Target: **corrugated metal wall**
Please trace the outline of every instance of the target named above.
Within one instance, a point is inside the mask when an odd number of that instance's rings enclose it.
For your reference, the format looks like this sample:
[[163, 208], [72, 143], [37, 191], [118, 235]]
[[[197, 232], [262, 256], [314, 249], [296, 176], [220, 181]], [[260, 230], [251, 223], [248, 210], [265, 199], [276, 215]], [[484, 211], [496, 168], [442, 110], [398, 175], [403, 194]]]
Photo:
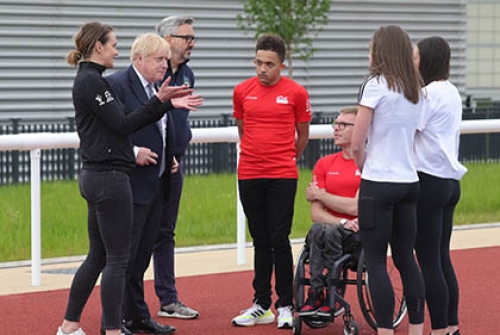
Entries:
[[[72, 116], [71, 87], [75, 72], [65, 61], [66, 54], [73, 47], [72, 37], [81, 23], [91, 20], [97, 20], [113, 25], [119, 40], [120, 56], [115, 65], [118, 70], [127, 66], [130, 45], [136, 35], [152, 30], [158, 19], [173, 14], [186, 14], [195, 17], [195, 31], [199, 38], [190, 63], [197, 76], [197, 91], [205, 97], [205, 106], [199, 110], [198, 115], [231, 113], [232, 89], [237, 83], [254, 74], [252, 60], [254, 53], [254, 41], [251, 34], [246, 34], [236, 27], [236, 14], [242, 11], [241, 1], [229, 0], [188, 0], [178, 1], [154, 0], [104, 0], [100, 1], [62, 0], [20, 0], [0, 1], [0, 119], [19, 118], [44, 118], [59, 119]], [[294, 64], [294, 78], [309, 89], [314, 111], [335, 112], [341, 106], [355, 103], [358, 86], [367, 73], [368, 59], [368, 43], [375, 29], [384, 24], [399, 24], [408, 31], [414, 40], [432, 35], [440, 35], [449, 40], [452, 47], [452, 80], [465, 92], [465, 0], [421, 0], [417, 1], [397, 0], [334, 0], [330, 16], [330, 22], [315, 40], [316, 55], [308, 61], [296, 60]]]

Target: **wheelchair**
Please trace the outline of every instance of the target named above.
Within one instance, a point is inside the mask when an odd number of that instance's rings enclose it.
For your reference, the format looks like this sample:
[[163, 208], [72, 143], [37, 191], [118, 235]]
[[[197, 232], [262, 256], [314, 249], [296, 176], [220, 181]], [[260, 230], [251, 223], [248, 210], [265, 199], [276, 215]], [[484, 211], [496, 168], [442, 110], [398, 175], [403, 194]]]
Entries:
[[[307, 296], [306, 286], [310, 286], [309, 253], [305, 245], [301, 249], [295, 269], [294, 282], [295, 313], [293, 323], [293, 335], [301, 335], [303, 322], [312, 329], [323, 328], [334, 322], [335, 318], [340, 316], [333, 312], [338, 304], [343, 308], [343, 331], [345, 335], [359, 335], [359, 327], [351, 312], [351, 306], [344, 298], [347, 286], [355, 286], [359, 304], [363, 317], [372, 329], [376, 330], [377, 326], [369, 291], [369, 280], [365, 262], [364, 252], [359, 245], [354, 252], [345, 254], [335, 262], [331, 268], [327, 268], [324, 274], [325, 285], [330, 293], [328, 297], [328, 304], [332, 311], [331, 316], [320, 316], [316, 315], [302, 316], [297, 312], [304, 306]], [[406, 314], [407, 308], [399, 272], [393, 264], [391, 258], [388, 262], [388, 272], [394, 288], [395, 307], [393, 321], [394, 328], [400, 325]]]

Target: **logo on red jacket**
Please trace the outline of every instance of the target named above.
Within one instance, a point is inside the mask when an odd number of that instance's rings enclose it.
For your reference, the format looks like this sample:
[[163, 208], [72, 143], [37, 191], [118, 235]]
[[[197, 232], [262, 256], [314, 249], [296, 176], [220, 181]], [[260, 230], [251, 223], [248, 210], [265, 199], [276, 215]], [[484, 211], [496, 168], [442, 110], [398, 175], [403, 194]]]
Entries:
[[288, 98], [284, 96], [281, 96], [281, 95], [276, 98], [276, 103], [279, 104], [288, 104]]

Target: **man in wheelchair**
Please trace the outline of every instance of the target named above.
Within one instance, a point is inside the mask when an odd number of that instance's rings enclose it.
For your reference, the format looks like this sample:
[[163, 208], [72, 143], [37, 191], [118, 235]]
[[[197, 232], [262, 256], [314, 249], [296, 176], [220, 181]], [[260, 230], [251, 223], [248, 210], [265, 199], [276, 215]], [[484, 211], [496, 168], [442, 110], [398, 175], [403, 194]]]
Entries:
[[336, 303], [336, 310], [332, 312], [329, 301], [328, 285], [325, 289], [325, 282], [324, 269], [329, 268], [346, 252], [353, 252], [353, 250], [344, 250], [345, 246], [352, 249], [356, 244], [359, 227], [357, 217], [357, 203], [359, 186], [361, 177], [351, 153], [351, 137], [357, 113], [357, 107], [346, 107], [341, 110], [339, 115], [333, 123], [335, 145], [343, 148], [340, 152], [326, 156], [318, 160], [314, 168], [312, 181], [306, 191], [307, 200], [311, 203], [311, 214], [313, 223], [306, 238], [306, 248], [309, 254], [310, 286], [307, 299], [304, 305], [299, 311], [299, 316], [319, 316], [330, 317], [332, 313], [336, 316], [342, 313], [340, 304]]

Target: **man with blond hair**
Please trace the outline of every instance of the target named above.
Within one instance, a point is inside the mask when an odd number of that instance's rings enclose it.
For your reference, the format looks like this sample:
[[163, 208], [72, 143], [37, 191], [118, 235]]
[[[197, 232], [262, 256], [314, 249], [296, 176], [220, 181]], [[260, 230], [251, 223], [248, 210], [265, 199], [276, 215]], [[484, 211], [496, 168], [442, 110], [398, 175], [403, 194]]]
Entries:
[[[149, 265], [154, 244], [157, 236], [160, 223], [162, 204], [168, 199], [163, 195], [168, 194], [170, 173], [176, 171], [178, 165], [173, 156], [171, 145], [175, 132], [168, 113], [155, 124], [149, 125], [131, 135], [137, 167], [130, 175], [130, 179], [133, 197], [133, 219], [130, 262], [128, 267], [123, 312], [125, 327], [133, 333], [162, 334], [169, 334], [175, 331], [174, 327], [161, 325], [152, 318], [144, 298], [144, 286], [143, 282], [144, 274]], [[161, 81], [168, 67], [169, 47], [167, 42], [156, 34], [150, 33], [139, 36], [133, 43], [130, 57], [132, 64], [126, 69], [106, 77], [117, 97], [127, 106], [128, 110], [134, 110], [146, 102], [156, 91], [155, 83]], [[192, 96], [180, 99], [172, 99], [173, 108], [186, 108], [194, 110], [193, 106], [201, 103], [201, 99]]]
[[351, 148], [351, 139], [357, 113], [357, 106], [343, 108], [336, 120], [332, 123], [335, 145], [341, 148], [339, 152], [325, 156], [319, 159], [314, 168], [311, 182], [306, 190], [306, 198], [311, 204], [311, 216], [313, 223], [306, 237], [306, 247], [309, 253], [310, 279], [310, 287], [306, 304], [299, 309], [299, 316], [317, 316], [330, 317], [333, 312], [336, 317], [342, 313], [343, 307], [337, 300], [332, 307], [332, 298], [333, 292], [329, 292], [329, 286], [325, 281], [323, 270], [330, 267], [345, 253], [352, 253], [360, 243], [356, 234], [359, 230], [357, 215], [357, 202], [361, 175], [353, 159]]

